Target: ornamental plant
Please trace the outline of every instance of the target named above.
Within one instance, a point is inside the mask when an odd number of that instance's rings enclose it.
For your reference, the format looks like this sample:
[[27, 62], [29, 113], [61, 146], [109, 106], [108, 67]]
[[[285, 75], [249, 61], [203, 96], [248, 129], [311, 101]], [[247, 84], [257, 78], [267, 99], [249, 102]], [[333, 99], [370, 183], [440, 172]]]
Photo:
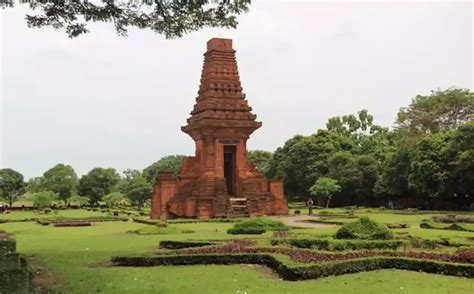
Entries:
[[337, 232], [335, 237], [338, 239], [352, 239], [375, 240], [384, 240], [393, 239], [394, 237], [393, 233], [384, 225], [373, 220], [367, 217], [362, 217], [356, 221], [351, 223], [344, 224]]

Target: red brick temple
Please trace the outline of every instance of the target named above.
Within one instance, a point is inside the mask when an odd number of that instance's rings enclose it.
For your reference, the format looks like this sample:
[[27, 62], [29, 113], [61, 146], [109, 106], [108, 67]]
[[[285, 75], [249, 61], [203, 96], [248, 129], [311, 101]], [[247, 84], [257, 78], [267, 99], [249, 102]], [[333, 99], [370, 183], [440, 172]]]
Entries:
[[161, 172], [157, 176], [152, 198], [151, 219], [164, 219], [176, 217], [190, 217], [203, 218], [272, 215], [287, 215], [288, 211], [281, 181], [267, 181], [264, 177], [246, 158], [246, 143], [252, 133], [262, 125], [252, 113], [241, 87], [235, 55], [231, 39], [213, 38], [207, 42], [207, 50], [205, 54], [198, 95], [196, 102], [186, 125], [180, 128], [195, 141], [195, 156], [185, 158], [182, 163], [179, 176], [175, 176], [173, 172]]

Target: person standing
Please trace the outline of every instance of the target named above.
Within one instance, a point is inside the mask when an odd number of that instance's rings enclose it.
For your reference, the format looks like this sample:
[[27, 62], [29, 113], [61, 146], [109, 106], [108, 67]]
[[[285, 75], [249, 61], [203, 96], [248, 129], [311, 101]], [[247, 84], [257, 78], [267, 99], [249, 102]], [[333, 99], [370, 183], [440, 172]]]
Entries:
[[307, 202], [308, 211], [308, 215], [312, 215], [312, 211], [314, 202], [313, 201], [311, 197], [310, 197]]

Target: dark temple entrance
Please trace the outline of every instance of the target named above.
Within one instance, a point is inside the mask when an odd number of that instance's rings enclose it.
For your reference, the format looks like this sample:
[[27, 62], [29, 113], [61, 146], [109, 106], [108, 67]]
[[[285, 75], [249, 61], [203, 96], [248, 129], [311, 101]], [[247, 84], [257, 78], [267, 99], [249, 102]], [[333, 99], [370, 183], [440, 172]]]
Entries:
[[226, 180], [227, 191], [230, 196], [235, 196], [236, 192], [235, 186], [236, 166], [236, 146], [224, 146], [224, 172], [225, 182]]

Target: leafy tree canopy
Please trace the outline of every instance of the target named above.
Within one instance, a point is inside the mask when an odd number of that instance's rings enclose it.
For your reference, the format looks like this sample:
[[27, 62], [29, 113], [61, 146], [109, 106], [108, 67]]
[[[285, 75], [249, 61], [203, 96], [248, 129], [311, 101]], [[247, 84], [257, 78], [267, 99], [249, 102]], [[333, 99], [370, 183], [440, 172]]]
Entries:
[[19, 196], [23, 193], [25, 187], [24, 178], [22, 174], [12, 169], [7, 168], [5, 169], [0, 169], [0, 198], [9, 204], [10, 208], [14, 202], [18, 200]]
[[79, 192], [81, 196], [89, 197], [91, 204], [96, 204], [101, 201], [103, 197], [111, 192], [114, 187], [119, 181], [120, 177], [116, 170], [112, 168], [94, 168], [86, 175], [82, 176], [79, 182]]
[[78, 178], [74, 170], [71, 166], [62, 164], [57, 164], [52, 168], [47, 171], [43, 174], [43, 188], [54, 192], [58, 195], [59, 199], [63, 201], [67, 205], [68, 198], [70, 197], [77, 188], [78, 184]]
[[270, 162], [272, 155], [272, 153], [267, 151], [259, 150], [252, 150], [247, 152], [247, 158], [249, 162], [255, 166], [257, 170], [264, 174], [266, 174], [269, 168]]
[[137, 205], [138, 207], [142, 207], [147, 199], [151, 199], [152, 189], [150, 182], [148, 182], [146, 178], [140, 175], [135, 175], [137, 176], [133, 177], [129, 183], [127, 190], [127, 195], [133, 204]]
[[183, 155], [169, 155], [164, 157], [163, 157], [156, 162], [147, 167], [143, 171], [143, 175], [150, 183], [154, 184], [158, 172], [165, 171], [172, 171], [176, 174], [178, 174], [184, 157]]
[[341, 190], [341, 186], [339, 185], [337, 180], [331, 178], [325, 177], [319, 177], [314, 184], [310, 189], [311, 196], [312, 195], [318, 197], [325, 197], [327, 198], [326, 207], [329, 207], [330, 200], [331, 200], [334, 194], [335, 193], [340, 191]]
[[[33, 12], [26, 16], [28, 26], [34, 28], [50, 27], [56, 29], [64, 29], [69, 37], [74, 38], [90, 31], [86, 24], [99, 22], [113, 24], [118, 35], [126, 36], [129, 28], [149, 29], [168, 38], [180, 37], [188, 33], [207, 27], [214, 27], [235, 28], [238, 23], [236, 18], [239, 14], [247, 12], [251, 0], [225, 1], [214, 2], [209, 0], [187, 1], [161, 1], [157, 0], [143, 1], [122, 1], [102, 0], [92, 1], [71, 0], [67, 1], [27, 1]], [[14, 0], [6, 1], [6, 6], [14, 7]]]
[[432, 134], [444, 130], [456, 128], [465, 123], [474, 120], [474, 94], [468, 89], [449, 88], [451, 89], [432, 91], [430, 95], [426, 96], [420, 95], [416, 96], [408, 107], [402, 107], [399, 112], [396, 124], [397, 128], [403, 131], [413, 134]]

